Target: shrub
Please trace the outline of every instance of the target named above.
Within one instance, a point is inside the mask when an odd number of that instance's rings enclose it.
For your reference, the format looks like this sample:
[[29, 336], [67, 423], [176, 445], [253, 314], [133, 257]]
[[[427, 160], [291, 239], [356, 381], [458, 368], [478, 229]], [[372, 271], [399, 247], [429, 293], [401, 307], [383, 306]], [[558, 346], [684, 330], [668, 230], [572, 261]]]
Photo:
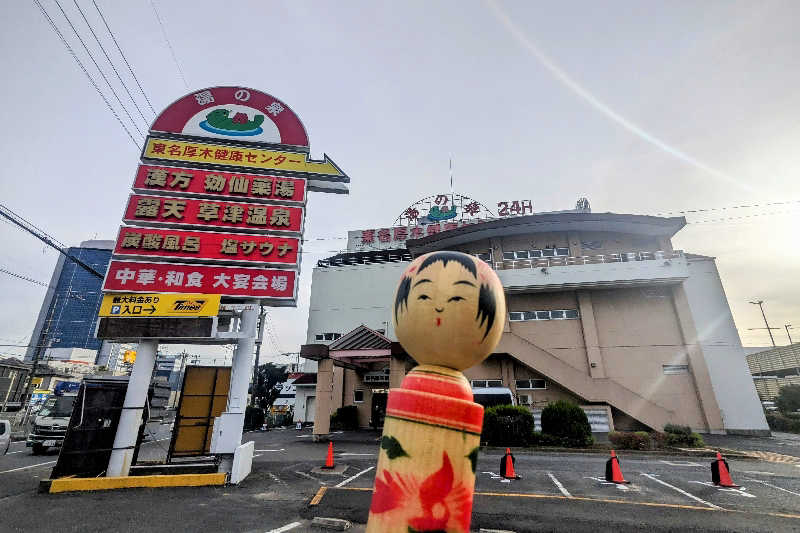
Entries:
[[650, 435], [646, 432], [619, 432], [615, 431], [608, 434], [609, 441], [618, 449], [645, 450], [649, 449], [651, 445]]
[[333, 428], [347, 430], [356, 430], [359, 428], [358, 415], [358, 407], [354, 405], [349, 406], [345, 406], [337, 409], [331, 416], [331, 427]]
[[688, 447], [703, 447], [705, 444], [702, 438], [699, 434], [693, 432], [689, 426], [683, 426], [672, 424], [667, 424], [664, 428], [666, 435], [665, 442], [667, 446]]
[[793, 413], [800, 409], [800, 385], [791, 385], [780, 388], [779, 394], [775, 400], [775, 405], [777, 406], [781, 413], [786, 414]]
[[548, 404], [542, 411], [541, 418], [542, 432], [551, 436], [558, 438], [563, 446], [574, 447], [583, 447], [590, 446], [593, 442], [590, 425], [586, 414], [580, 407], [570, 402], [561, 400]]
[[530, 445], [535, 446], [547, 446], [558, 447], [562, 445], [560, 438], [549, 435], [541, 432], [533, 431], [531, 437]]
[[654, 431], [650, 433], [650, 437], [652, 444], [653, 448], [660, 449], [666, 447], [667, 434], [662, 432]]
[[792, 417], [788, 417], [779, 413], [772, 412], [766, 414], [766, 419], [771, 430], [785, 432], [800, 433], [800, 421]]
[[532, 443], [533, 433], [535, 424], [533, 416], [529, 409], [523, 406], [502, 405], [485, 409], [484, 416], [483, 429], [481, 440], [492, 446], [526, 446]]
[[247, 406], [245, 411], [244, 430], [254, 430], [261, 429], [265, 420], [265, 414], [263, 409], [251, 406]]

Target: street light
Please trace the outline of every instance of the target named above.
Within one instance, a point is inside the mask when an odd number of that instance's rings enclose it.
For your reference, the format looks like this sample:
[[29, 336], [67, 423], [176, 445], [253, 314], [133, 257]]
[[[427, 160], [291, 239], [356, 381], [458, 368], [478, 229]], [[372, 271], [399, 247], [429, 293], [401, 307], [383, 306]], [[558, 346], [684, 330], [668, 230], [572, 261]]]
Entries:
[[772, 329], [780, 329], [778, 328], [771, 328], [769, 325], [763, 309], [763, 305], [764, 301], [763, 300], [751, 301], [749, 303], [759, 306], [765, 323], [766, 328], [748, 328], [753, 330], [756, 329], [765, 329], [768, 331], [773, 347], [777, 346], [776, 345], [773, 336], [771, 332]]

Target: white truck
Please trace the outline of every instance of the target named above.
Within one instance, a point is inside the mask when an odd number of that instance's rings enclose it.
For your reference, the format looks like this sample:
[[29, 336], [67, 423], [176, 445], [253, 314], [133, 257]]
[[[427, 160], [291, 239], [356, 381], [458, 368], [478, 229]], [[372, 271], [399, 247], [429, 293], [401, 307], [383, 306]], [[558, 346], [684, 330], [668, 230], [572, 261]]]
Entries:
[[32, 455], [44, 454], [50, 447], [61, 447], [65, 436], [77, 394], [77, 390], [57, 390], [48, 397], [34, 419], [34, 424], [26, 442], [26, 446], [32, 449]]

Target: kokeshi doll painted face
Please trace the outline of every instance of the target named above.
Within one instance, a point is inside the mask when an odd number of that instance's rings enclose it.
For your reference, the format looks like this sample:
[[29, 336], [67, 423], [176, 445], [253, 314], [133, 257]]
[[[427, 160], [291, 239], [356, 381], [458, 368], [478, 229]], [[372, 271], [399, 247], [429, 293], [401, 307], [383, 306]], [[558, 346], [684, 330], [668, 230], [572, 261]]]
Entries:
[[460, 252], [444, 251], [426, 254], [414, 260], [404, 273], [396, 293], [393, 314], [397, 338], [406, 351], [420, 364], [442, 366], [462, 371], [477, 364], [490, 354], [497, 344], [502, 334], [506, 311], [505, 300], [501, 282], [489, 265], [477, 258]]
[[501, 283], [493, 270], [482, 261], [463, 253], [445, 251], [427, 254], [414, 260], [404, 273], [396, 294], [393, 312], [397, 337], [407, 353], [420, 363], [404, 379], [401, 387], [390, 389], [367, 531], [369, 533], [397, 533], [446, 531], [450, 533], [468, 533], [469, 529], [483, 414], [482, 406], [474, 402], [469, 383], [460, 371], [479, 363], [493, 351], [502, 333], [506, 307]]

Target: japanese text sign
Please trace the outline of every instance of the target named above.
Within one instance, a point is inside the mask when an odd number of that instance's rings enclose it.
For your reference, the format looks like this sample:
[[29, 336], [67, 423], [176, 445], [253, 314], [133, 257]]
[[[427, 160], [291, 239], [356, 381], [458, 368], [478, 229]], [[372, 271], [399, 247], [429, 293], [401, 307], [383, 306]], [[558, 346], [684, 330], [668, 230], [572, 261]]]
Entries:
[[191, 317], [216, 316], [219, 311], [221, 295], [189, 294], [106, 294], [103, 298], [99, 312], [99, 316], [117, 317], [121, 318], [154, 316], [159, 317], [190, 316]]
[[123, 219], [126, 223], [147, 225], [196, 226], [210, 228], [233, 228], [256, 232], [283, 233], [301, 233], [304, 219], [303, 207], [226, 202], [167, 197], [131, 195]]
[[251, 146], [233, 146], [225, 144], [161, 139], [149, 137], [145, 145], [142, 157], [148, 159], [194, 163], [201, 163], [234, 167], [275, 170], [346, 179], [345, 174], [327, 157], [322, 161], [309, 160], [307, 153], [274, 150]]
[[206, 196], [224, 198], [239, 198], [243, 200], [261, 202], [304, 203], [306, 199], [306, 180], [298, 178], [269, 176], [193, 169], [188, 168], [145, 165], [140, 165], [132, 188], [137, 192], [148, 194], [160, 194], [164, 193], [189, 196]]
[[183, 293], [189, 290], [205, 294], [217, 294], [227, 296], [282, 299], [291, 301], [295, 297], [297, 272], [292, 270], [282, 270], [239, 267], [145, 262], [112, 260], [102, 290], [109, 292]]
[[113, 254], [117, 256], [130, 256], [167, 257], [208, 261], [276, 263], [288, 266], [297, 266], [299, 239], [259, 235], [176, 230], [169, 230], [129, 227], [121, 227]]

